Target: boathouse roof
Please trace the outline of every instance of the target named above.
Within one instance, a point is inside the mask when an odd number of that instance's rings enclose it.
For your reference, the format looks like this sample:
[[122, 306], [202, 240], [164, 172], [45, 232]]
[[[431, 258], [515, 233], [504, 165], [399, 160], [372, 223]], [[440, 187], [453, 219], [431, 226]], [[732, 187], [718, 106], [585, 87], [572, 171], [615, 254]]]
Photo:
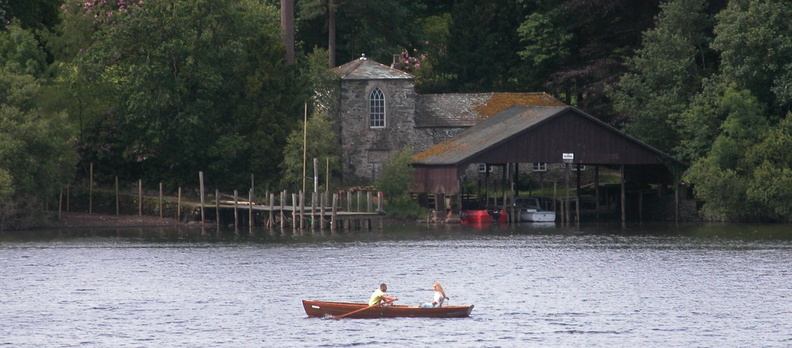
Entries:
[[443, 94], [423, 94], [417, 99], [415, 121], [417, 128], [471, 127], [488, 118], [503, 111], [508, 108], [516, 105], [531, 106], [566, 106], [562, 102], [545, 93], [447, 93]]
[[662, 168], [668, 173], [668, 166], [685, 166], [685, 164], [662, 152], [571, 106], [513, 106], [481, 121], [450, 139], [427, 149], [413, 156], [413, 165], [416, 169], [415, 176], [416, 192], [429, 192], [458, 193], [458, 180], [470, 164], [477, 163], [501, 164], [510, 163], [563, 163], [563, 154], [570, 153], [574, 155], [573, 164], [592, 165], [637, 165]]

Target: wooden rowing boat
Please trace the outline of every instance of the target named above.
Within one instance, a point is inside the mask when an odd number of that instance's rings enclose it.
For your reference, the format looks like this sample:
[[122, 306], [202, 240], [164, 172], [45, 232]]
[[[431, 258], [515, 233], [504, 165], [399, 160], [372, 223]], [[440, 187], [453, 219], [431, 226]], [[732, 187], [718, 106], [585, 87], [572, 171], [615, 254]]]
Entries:
[[[343, 316], [347, 318], [384, 318], [407, 317], [451, 318], [456, 317], [468, 317], [473, 309], [474, 305], [464, 306], [447, 306], [432, 308], [424, 308], [416, 306], [398, 305], [393, 305], [375, 306], [367, 309], [361, 310], [369, 305], [362, 303], [334, 302], [303, 300], [303, 306], [307, 315], [313, 317], [331, 317]], [[346, 316], [344, 315], [359, 310], [359, 312]]]

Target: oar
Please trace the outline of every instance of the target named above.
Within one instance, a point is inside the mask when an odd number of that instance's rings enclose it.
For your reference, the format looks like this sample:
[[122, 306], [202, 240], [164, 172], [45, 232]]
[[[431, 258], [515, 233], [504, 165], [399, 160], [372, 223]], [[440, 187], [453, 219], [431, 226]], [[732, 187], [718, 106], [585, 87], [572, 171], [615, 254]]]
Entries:
[[379, 303], [365, 307], [362, 308], [342, 315], [337, 316], [333, 316], [333, 319], [340, 319], [353, 314], [363, 311], [370, 308], [379, 306], [383, 304], [390, 303], [394, 302], [392, 301], [384, 301]]

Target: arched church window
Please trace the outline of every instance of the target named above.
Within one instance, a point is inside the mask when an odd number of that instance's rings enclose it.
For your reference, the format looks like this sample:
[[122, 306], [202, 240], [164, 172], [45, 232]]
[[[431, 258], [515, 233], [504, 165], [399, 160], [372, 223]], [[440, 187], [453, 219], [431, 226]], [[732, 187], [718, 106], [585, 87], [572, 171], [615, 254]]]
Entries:
[[385, 99], [384, 94], [380, 88], [376, 88], [371, 91], [369, 98], [370, 108], [369, 123], [370, 128], [385, 128]]

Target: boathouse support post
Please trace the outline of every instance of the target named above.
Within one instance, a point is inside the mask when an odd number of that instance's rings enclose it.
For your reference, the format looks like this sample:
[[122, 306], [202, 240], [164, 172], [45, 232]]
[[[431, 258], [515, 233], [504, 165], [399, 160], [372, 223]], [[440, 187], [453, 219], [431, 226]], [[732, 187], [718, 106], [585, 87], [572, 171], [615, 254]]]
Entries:
[[565, 190], [564, 213], [564, 224], [568, 223], [570, 220], [569, 212], [570, 206], [569, 188], [570, 165], [569, 163], [565, 163]]
[[595, 168], [594, 182], [595, 190], [595, 219], [599, 221], [599, 212], [600, 208], [599, 205], [600, 200], [599, 195], [600, 191], [599, 184], [599, 166], [598, 164]]
[[620, 165], [620, 173], [621, 179], [620, 177], [621, 199], [621, 221], [623, 224], [626, 223], [626, 190], [625, 169], [625, 165]]
[[372, 208], [372, 193], [371, 191], [367, 191], [367, 208], [366, 212], [371, 212]]
[[383, 193], [382, 191], [378, 191], [377, 196], [378, 197], [377, 202], [377, 213], [381, 214], [384, 213], [383, 208]]
[[199, 175], [200, 199], [201, 219], [201, 223], [204, 224], [205, 222], [205, 215], [204, 206], [205, 202], [204, 183], [204, 178], [203, 171], [199, 171]]
[[361, 207], [362, 191], [358, 190], [359, 191], [356, 191], [357, 204], [356, 208], [356, 212], [361, 212]]
[[639, 191], [639, 222], [643, 222], [643, 201], [644, 193], [641, 189], [641, 191]]
[[581, 197], [580, 199], [581, 183], [581, 168], [580, 164], [576, 164], [577, 171], [576, 176], [576, 202], [575, 206], [576, 210], [576, 222], [579, 223], [580, 221], [580, 212], [581, 208], [580, 205]]

